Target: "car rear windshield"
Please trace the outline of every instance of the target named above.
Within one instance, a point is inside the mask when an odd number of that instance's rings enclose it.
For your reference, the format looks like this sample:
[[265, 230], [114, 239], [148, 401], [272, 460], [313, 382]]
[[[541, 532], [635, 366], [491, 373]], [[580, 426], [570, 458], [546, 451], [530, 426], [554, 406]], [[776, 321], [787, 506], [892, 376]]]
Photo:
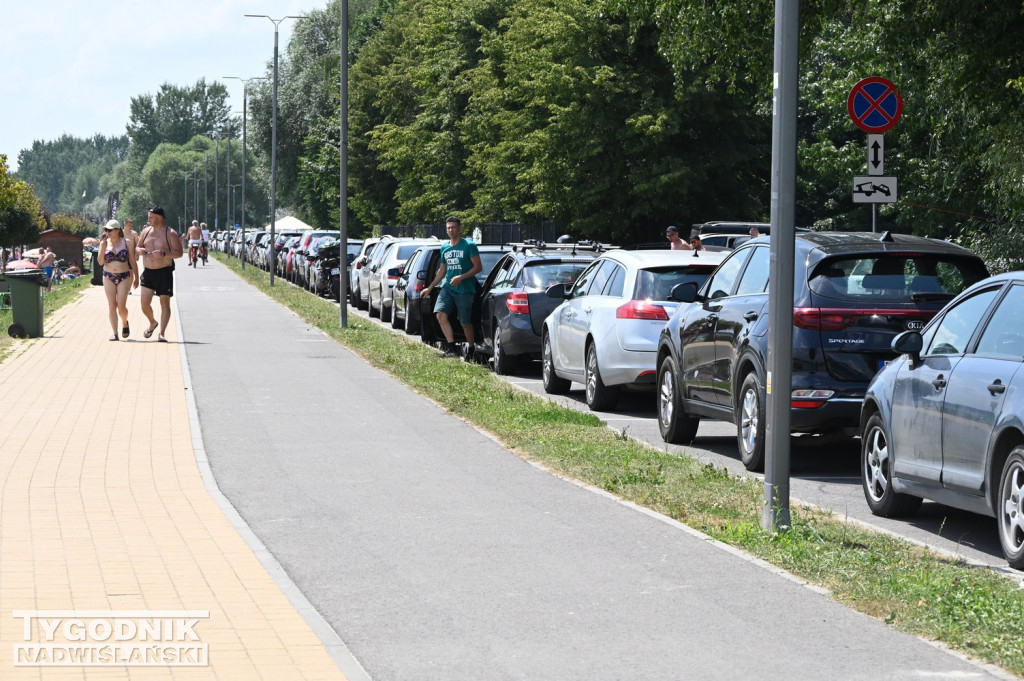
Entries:
[[421, 247], [422, 244], [400, 244], [397, 248], [397, 254], [396, 258], [399, 260], [408, 260], [417, 249]]
[[589, 263], [588, 261], [580, 262], [540, 262], [536, 264], [530, 265], [525, 268], [523, 277], [524, 287], [533, 289], [544, 290], [555, 284], [569, 284], [574, 283], [577, 277]]
[[935, 254], [874, 254], [851, 256], [826, 260], [816, 267], [808, 283], [814, 293], [827, 297], [870, 304], [927, 300], [948, 300], [976, 282], [988, 276], [983, 264], [979, 260]]
[[643, 300], [668, 301], [672, 290], [677, 284], [693, 282], [700, 288], [716, 267], [709, 265], [684, 265], [639, 270], [637, 284], [634, 291], [633, 300]]

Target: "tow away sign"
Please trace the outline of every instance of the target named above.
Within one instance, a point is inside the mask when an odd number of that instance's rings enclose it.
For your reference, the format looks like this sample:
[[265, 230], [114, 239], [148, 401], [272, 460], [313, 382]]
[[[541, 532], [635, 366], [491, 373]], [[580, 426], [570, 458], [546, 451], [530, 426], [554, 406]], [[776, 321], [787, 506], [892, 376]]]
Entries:
[[854, 176], [853, 181], [853, 203], [878, 203], [885, 204], [897, 202], [897, 178], [893, 176], [880, 176], [871, 175], [867, 176]]

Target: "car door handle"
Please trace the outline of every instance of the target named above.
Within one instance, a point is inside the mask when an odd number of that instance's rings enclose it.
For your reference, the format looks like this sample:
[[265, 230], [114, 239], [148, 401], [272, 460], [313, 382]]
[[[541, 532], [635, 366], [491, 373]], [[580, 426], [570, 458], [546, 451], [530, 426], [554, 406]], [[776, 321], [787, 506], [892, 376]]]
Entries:
[[947, 383], [943, 376], [940, 375], [930, 383], [938, 390], [943, 389]]
[[1006, 386], [997, 378], [994, 383], [990, 384], [987, 389], [994, 395], [997, 394], [1001, 394], [1005, 392]]
[[706, 317], [706, 325], [708, 326], [712, 326], [718, 319], [718, 315], [711, 314]]
[[755, 321], [759, 316], [758, 312], [754, 311], [749, 311], [743, 316], [746, 321], [751, 322]]

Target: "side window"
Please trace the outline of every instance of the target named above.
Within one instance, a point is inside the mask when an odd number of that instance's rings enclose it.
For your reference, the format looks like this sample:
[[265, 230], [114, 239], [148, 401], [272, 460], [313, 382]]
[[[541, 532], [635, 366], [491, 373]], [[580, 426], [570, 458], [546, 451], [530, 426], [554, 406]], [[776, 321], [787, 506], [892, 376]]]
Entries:
[[605, 261], [601, 267], [597, 271], [595, 275], [589, 291], [589, 295], [607, 295], [604, 290], [614, 271], [617, 266], [613, 261]]
[[509, 272], [514, 262], [512, 258], [505, 258], [496, 266], [492, 276], [490, 276], [492, 282], [491, 287], [494, 288], [499, 288], [507, 285], [509, 278]]
[[604, 291], [604, 295], [615, 297], [621, 297], [623, 294], [626, 272], [625, 268], [617, 264], [614, 270], [610, 277]]
[[1013, 285], [1009, 289], [992, 316], [980, 338], [976, 353], [992, 356], [1002, 357], [1019, 361], [1024, 359], [1024, 331], [1021, 327], [1019, 315], [1024, 308], [1024, 286]]
[[737, 252], [722, 263], [707, 283], [707, 299], [715, 299], [731, 295], [737, 279], [753, 249], [748, 248]]
[[584, 296], [586, 295], [591, 283], [595, 276], [597, 271], [604, 262], [603, 260], [596, 260], [582, 273], [571, 290], [571, 296], [575, 298]]
[[766, 247], [758, 247], [753, 249], [753, 253], [743, 274], [736, 292], [739, 295], [763, 293], [767, 290], [770, 267], [770, 249]]
[[511, 265], [509, 269], [502, 285], [512, 287], [516, 286], [523, 268], [521, 262], [520, 264], [517, 260], [511, 259]]
[[993, 288], [981, 292], [962, 301], [955, 307], [949, 310], [931, 332], [925, 350], [925, 355], [948, 355], [961, 354], [965, 352], [969, 341], [974, 332], [978, 328], [985, 313], [988, 309], [999, 289]]

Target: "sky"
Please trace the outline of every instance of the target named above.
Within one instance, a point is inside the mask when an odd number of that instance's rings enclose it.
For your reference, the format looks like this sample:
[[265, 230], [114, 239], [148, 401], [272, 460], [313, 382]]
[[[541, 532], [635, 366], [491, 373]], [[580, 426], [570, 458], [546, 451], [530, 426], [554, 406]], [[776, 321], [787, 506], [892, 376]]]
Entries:
[[[18, 153], [37, 140], [52, 141], [64, 134], [86, 139], [98, 133], [109, 137], [125, 134], [132, 97], [156, 93], [164, 82], [187, 87], [202, 78], [226, 84], [233, 112], [242, 110], [242, 83], [223, 76], [262, 76], [273, 59], [274, 25], [268, 18], [247, 18], [244, 14], [264, 14], [276, 18], [326, 8], [327, 0], [110, 0], [95, 3], [81, 0], [19, 0], [3, 4], [0, 32], [0, 154], [7, 154], [9, 167], [16, 170]], [[279, 28], [279, 55], [284, 55], [295, 21], [286, 19]]]

